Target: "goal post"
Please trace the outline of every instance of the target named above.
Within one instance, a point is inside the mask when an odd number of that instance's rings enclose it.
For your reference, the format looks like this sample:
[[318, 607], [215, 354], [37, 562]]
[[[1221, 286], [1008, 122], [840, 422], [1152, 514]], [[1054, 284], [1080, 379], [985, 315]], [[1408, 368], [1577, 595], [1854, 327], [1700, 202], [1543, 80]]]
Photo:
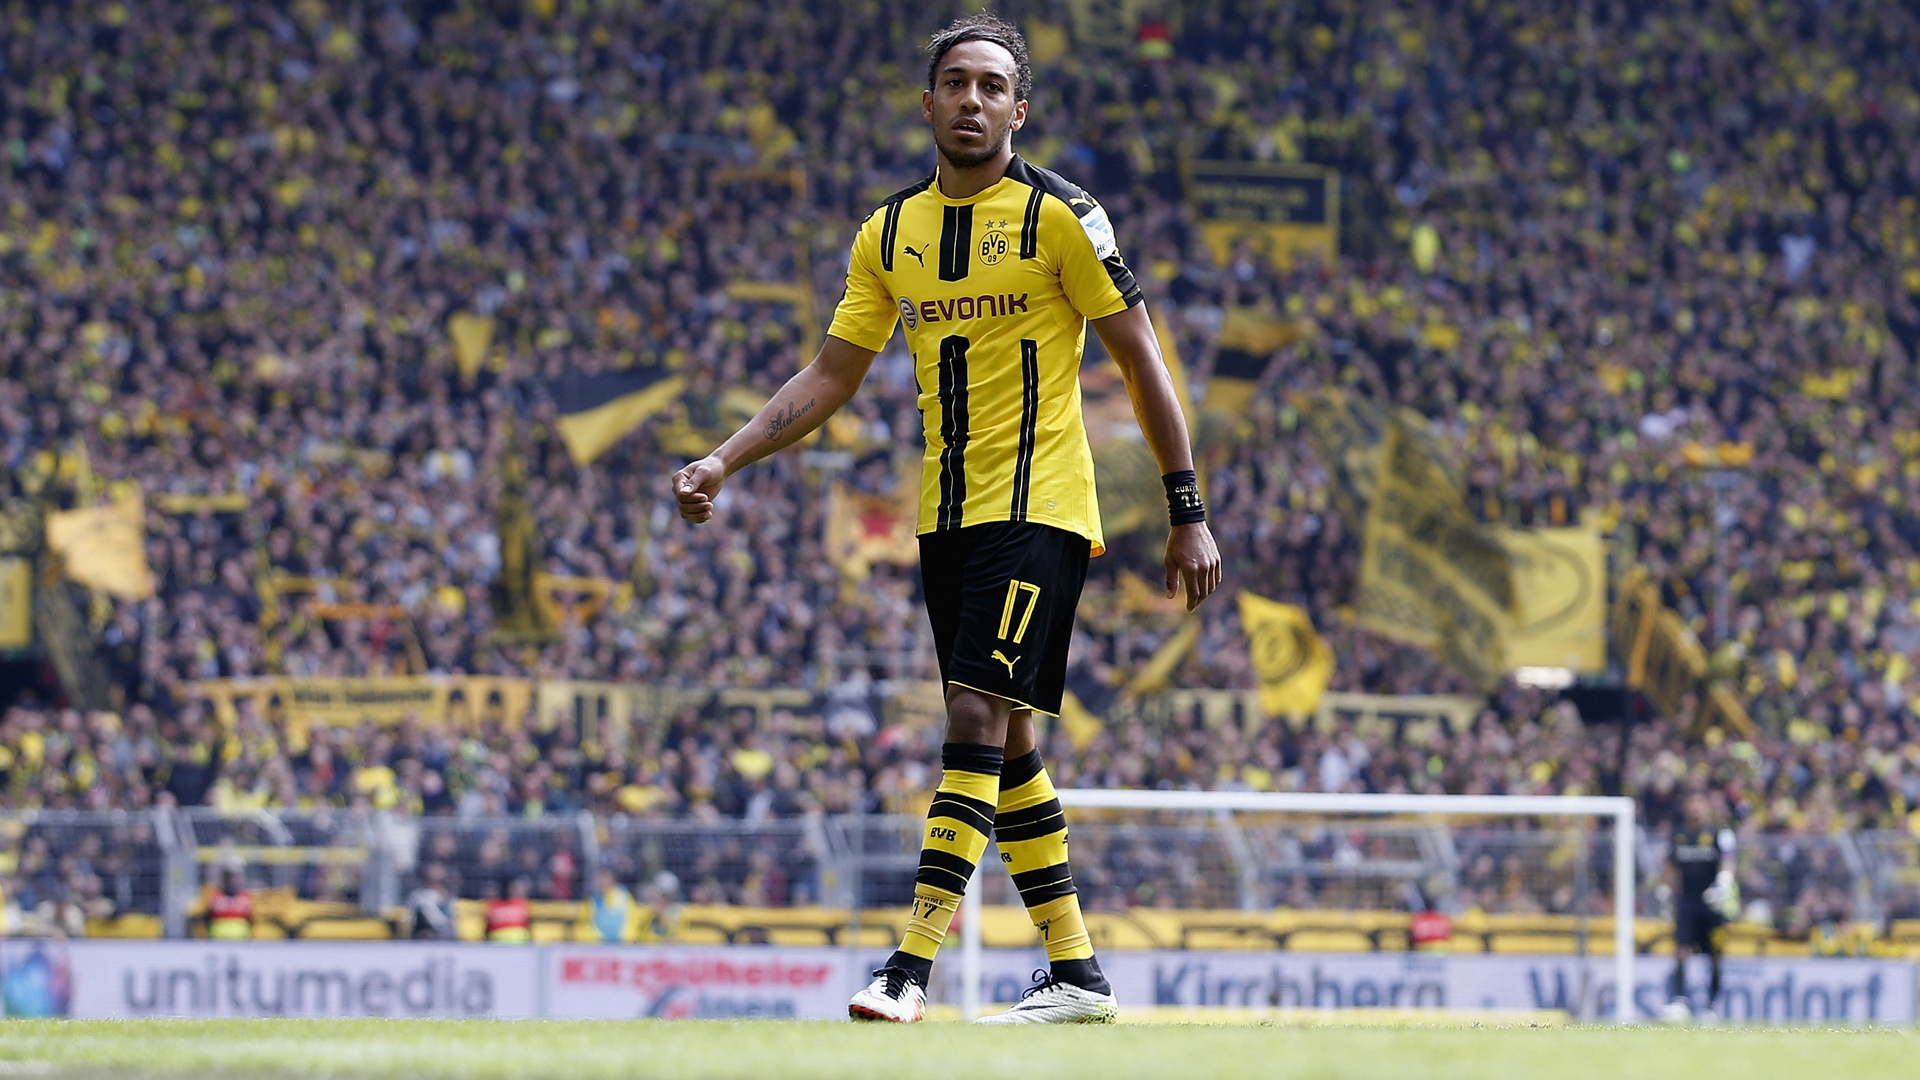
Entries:
[[[1197, 813], [1225, 817], [1253, 814], [1325, 819], [1361, 817], [1414, 817], [1445, 820], [1519, 818], [1590, 819], [1613, 823], [1611, 851], [1614, 1001], [1616, 1022], [1632, 1020], [1636, 877], [1634, 800], [1621, 796], [1516, 796], [1203, 791], [1070, 788], [1057, 791], [1062, 807], [1068, 810]], [[961, 911], [961, 1012], [970, 1020], [981, 1012], [983, 873], [975, 872]]]

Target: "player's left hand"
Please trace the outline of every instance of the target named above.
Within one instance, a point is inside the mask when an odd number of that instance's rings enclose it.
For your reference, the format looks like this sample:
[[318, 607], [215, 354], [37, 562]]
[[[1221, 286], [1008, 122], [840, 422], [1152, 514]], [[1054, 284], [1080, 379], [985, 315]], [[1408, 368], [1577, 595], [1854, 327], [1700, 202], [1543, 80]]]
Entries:
[[1171, 527], [1165, 554], [1165, 582], [1168, 598], [1173, 598], [1180, 586], [1184, 586], [1187, 598], [1187, 610], [1192, 611], [1220, 585], [1222, 574], [1219, 552], [1208, 527], [1204, 522]]

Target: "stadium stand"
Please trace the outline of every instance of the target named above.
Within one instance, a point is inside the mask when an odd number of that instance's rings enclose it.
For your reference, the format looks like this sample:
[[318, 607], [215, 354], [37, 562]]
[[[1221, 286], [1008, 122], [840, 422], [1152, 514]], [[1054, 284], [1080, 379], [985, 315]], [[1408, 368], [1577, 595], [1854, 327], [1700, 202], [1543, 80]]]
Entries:
[[[760, 824], [849, 811], [911, 813], [937, 757], [937, 736], [865, 707], [665, 716], [625, 747], [539, 715], [451, 730], [415, 722], [290, 731], [254, 711], [222, 724], [192, 684], [218, 678], [455, 673], [829, 691], [931, 676], [912, 573], [878, 565], [857, 589], [822, 551], [819, 487], [798, 460], [776, 459], [739, 478], [717, 529], [696, 540], [673, 520], [661, 479], [684, 460], [685, 434], [723, 427], [729, 387], [766, 392], [803, 360], [804, 319], [732, 282], [800, 279], [829, 303], [857, 216], [927, 168], [907, 84], [932, 13], [861, 1], [681, 6], [671, 20], [583, 5], [423, 5], [63, 5], [0, 4], [0, 435], [9, 505], [144, 492], [156, 596], [93, 609], [117, 707], [88, 712], [26, 697], [0, 716], [0, 806], [9, 810], [5, 896], [66, 922], [158, 913], [153, 854], [127, 830], [68, 834], [38, 815], [183, 807], [411, 810], [467, 903], [516, 872], [572, 911], [582, 882], [557, 872], [565, 839], [505, 850], [479, 819], [604, 817]], [[1425, 652], [1381, 638], [1345, 617], [1359, 550], [1289, 394], [1339, 386], [1419, 409], [1466, 462], [1475, 507], [1491, 522], [1598, 522], [1704, 641], [1747, 705], [1753, 731], [1703, 730], [1689, 711], [1596, 727], [1540, 691], [1505, 683], [1476, 723], [1424, 746], [1271, 722], [1240, 734], [1118, 723], [1080, 746], [1059, 732], [1048, 749], [1063, 784], [1518, 793], [1628, 791], [1661, 837], [1687, 792], [1704, 791], [1743, 834], [1749, 917], [1798, 941], [1858, 910], [1835, 832], [1865, 829], [1890, 941], [1920, 942], [1913, 831], [1919, 806], [1920, 420], [1910, 387], [1920, 338], [1920, 154], [1895, 136], [1920, 121], [1920, 20], [1902, 5], [1598, 3], [1579, 27], [1555, 4], [1213, 4], [1119, 70], [1040, 48], [1037, 107], [1020, 149], [1101, 195], [1155, 308], [1204, 388], [1226, 310], [1261, 306], [1288, 328], [1209, 491], [1229, 581], [1305, 607], [1338, 656], [1337, 691], [1459, 693], [1469, 686]], [[1340, 258], [1281, 271], [1242, 254], [1216, 263], [1179, 202], [1173, 164], [1188, 155], [1331, 165], [1347, 185]], [[544, 647], [501, 642], [488, 598], [503, 555], [494, 521], [505, 463], [523, 457], [549, 574], [622, 586]], [[588, 470], [570, 462], [541, 383], [633, 364], [684, 372], [685, 397]], [[689, 932], [736, 938], [749, 911], [805, 903], [805, 873], [719, 852], [676, 867]], [[866, 455], [916, 431], [911, 367], [887, 353], [832, 445]], [[1175, 868], [1141, 866], [1114, 848], [1081, 872], [1091, 907], [1204, 905]], [[1236, 612], [1211, 604], [1174, 686], [1246, 689], [1253, 679]], [[1714, 496], [1682, 460], [1686, 444], [1751, 446], [1728, 491], [1729, 620], [1714, 626]], [[1116, 686], [1172, 629], [1084, 623], [1077, 678]], [[492, 347], [464, 372], [446, 327], [459, 311], [492, 318]], [[1095, 602], [1152, 553], [1126, 539], [1095, 565]], [[339, 874], [286, 884], [285, 906], [352, 903]], [[1038, 43], [1066, 33], [1054, 12], [1014, 3]], [[291, 935], [326, 921], [318, 914], [264, 918]], [[1320, 943], [1387, 932], [1313, 924]], [[1467, 887], [1500, 889], [1491, 853]]]

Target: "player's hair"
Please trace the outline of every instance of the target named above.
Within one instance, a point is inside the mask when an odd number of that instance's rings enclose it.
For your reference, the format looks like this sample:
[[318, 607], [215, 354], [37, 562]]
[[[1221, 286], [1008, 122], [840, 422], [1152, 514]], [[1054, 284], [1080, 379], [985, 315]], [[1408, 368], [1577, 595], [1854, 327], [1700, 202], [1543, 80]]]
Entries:
[[985, 41], [1004, 47], [1011, 55], [1015, 63], [1016, 100], [1028, 100], [1032, 89], [1032, 72], [1026, 40], [1017, 26], [989, 11], [982, 11], [955, 20], [944, 29], [934, 34], [926, 47], [930, 58], [928, 69], [928, 88], [932, 89], [936, 83], [939, 66], [946, 53], [957, 45], [972, 41]]

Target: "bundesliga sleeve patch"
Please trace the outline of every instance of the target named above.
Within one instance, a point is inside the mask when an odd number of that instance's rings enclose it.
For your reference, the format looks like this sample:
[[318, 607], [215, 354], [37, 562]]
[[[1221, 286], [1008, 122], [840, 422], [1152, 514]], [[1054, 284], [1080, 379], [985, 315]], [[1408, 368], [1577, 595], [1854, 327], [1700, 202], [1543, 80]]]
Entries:
[[1087, 199], [1091, 206], [1077, 218], [1093, 246], [1096, 258], [1103, 261], [1117, 254], [1117, 242], [1112, 225], [1102, 206]]

